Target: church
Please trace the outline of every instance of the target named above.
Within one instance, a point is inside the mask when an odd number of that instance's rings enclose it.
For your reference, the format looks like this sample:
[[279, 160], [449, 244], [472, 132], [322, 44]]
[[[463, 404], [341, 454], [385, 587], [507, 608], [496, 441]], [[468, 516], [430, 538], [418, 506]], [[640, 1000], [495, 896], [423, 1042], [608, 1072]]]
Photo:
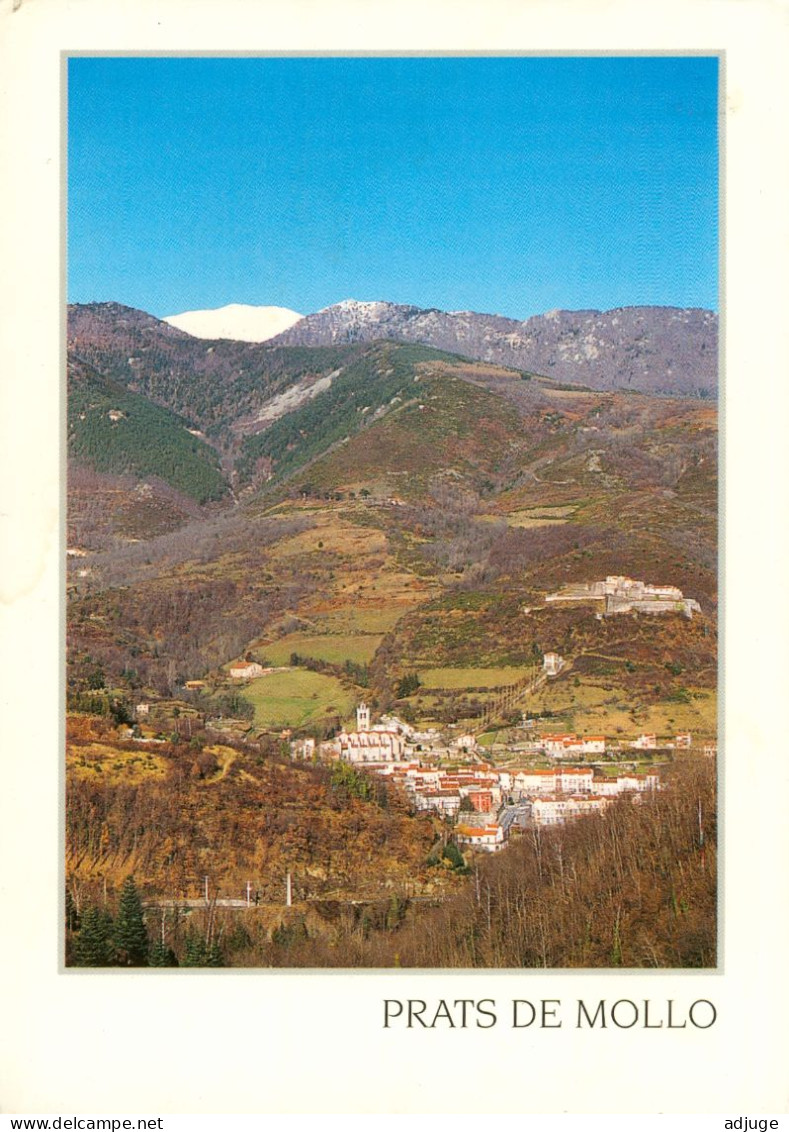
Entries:
[[404, 736], [396, 731], [379, 726], [370, 727], [370, 708], [363, 702], [357, 707], [357, 732], [342, 732], [338, 737], [342, 759], [355, 763], [374, 763], [403, 761], [406, 756], [406, 741]]

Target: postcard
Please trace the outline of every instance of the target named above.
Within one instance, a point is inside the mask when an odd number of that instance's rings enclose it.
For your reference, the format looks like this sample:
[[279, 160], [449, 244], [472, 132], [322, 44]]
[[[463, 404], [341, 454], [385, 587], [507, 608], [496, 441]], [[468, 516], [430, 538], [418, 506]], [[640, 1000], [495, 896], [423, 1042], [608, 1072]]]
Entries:
[[381, 5], [363, 26], [353, 4], [270, 6], [193, 11], [179, 4], [65, 7], [26, 0], [3, 11], [10, 86], [2, 101], [7, 197], [5, 521], [11, 534], [4, 589], [8, 773], [3, 874], [12, 916], [4, 972], [13, 1027], [38, 1019], [35, 1039], [5, 1033], [4, 1112], [81, 1113], [782, 1113], [788, 1091], [780, 1023], [788, 1002], [779, 944], [786, 927], [784, 794], [789, 784], [778, 741], [782, 681], [781, 405], [785, 158], [780, 5], [686, 4], [681, 28], [655, 9], [576, 3], [574, 29], [546, 5], [421, 8], [418, 24]]

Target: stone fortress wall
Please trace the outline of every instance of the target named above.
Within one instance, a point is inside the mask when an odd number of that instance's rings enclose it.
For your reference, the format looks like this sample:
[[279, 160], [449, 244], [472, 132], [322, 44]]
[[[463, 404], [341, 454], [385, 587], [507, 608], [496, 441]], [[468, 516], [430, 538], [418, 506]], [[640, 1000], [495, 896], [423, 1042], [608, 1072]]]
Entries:
[[693, 599], [686, 598], [677, 586], [655, 585], [624, 576], [608, 575], [605, 580], [570, 584], [557, 592], [546, 596], [546, 602], [579, 602], [590, 601], [603, 603], [605, 615], [633, 612], [656, 613], [679, 612], [690, 618], [694, 612], [700, 612], [700, 604]]

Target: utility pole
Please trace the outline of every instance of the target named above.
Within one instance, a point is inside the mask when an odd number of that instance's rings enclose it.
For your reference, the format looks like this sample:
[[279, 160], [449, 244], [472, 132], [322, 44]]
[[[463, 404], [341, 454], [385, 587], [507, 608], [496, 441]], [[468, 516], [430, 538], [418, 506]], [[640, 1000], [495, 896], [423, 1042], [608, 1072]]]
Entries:
[[286, 906], [290, 907], [292, 904], [292, 883], [291, 874], [289, 870], [286, 879]]

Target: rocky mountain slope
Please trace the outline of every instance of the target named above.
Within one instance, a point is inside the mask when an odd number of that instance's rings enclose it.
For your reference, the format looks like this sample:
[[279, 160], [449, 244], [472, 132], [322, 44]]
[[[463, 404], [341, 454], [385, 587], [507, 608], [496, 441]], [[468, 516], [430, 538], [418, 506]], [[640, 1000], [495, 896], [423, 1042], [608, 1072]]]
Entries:
[[326, 345], [386, 338], [420, 343], [473, 358], [531, 371], [560, 381], [584, 384], [596, 389], [622, 388], [661, 394], [714, 396], [717, 389], [717, 315], [710, 311], [656, 307], [631, 307], [608, 311], [555, 311], [520, 322], [499, 316], [466, 312], [447, 312], [385, 302], [361, 302], [349, 299], [308, 316], [271, 341], [278, 345]]
[[[612, 396], [593, 388], [594, 375], [579, 362], [561, 369], [577, 380], [564, 384], [496, 363], [470, 360], [407, 340], [451, 326], [480, 331], [485, 316], [446, 314], [384, 304], [345, 303], [308, 318], [269, 344], [197, 339], [143, 312], [112, 303], [73, 306], [69, 311], [70, 396], [72, 401], [70, 455], [95, 472], [114, 474], [143, 473], [140, 461], [147, 439], [134, 440], [132, 424], [149, 418], [145, 404], [178, 415], [143, 470], [197, 500], [216, 498], [223, 480], [238, 491], [285, 479], [390, 414], [419, 417], [409, 428], [407, 445], [412, 474], [434, 449], [435, 437], [422, 436], [435, 414], [434, 396], [445, 403], [441, 419], [452, 420], [465, 384], [477, 385], [513, 404], [521, 422], [498, 456], [499, 472], [480, 477], [500, 485], [517, 472], [526, 450], [536, 445], [534, 459], [526, 460], [530, 475], [542, 476], [541, 444], [555, 440], [566, 432], [567, 478], [578, 479], [572, 459], [599, 468], [601, 456], [609, 478], [618, 465], [631, 467], [627, 475], [669, 483], [701, 457], [672, 449], [671, 430], [646, 451], [625, 458], [634, 418], [637, 430], [655, 410], [615, 393], [616, 402], [586, 405], [584, 395]], [[706, 339], [679, 333], [684, 318], [704, 312], [660, 312], [664, 335], [624, 336], [623, 326], [647, 325], [647, 315], [631, 310], [609, 320], [619, 328], [618, 350], [632, 359], [660, 358], [663, 370], [676, 372], [666, 341], [677, 338], [698, 372], [713, 354], [703, 349]], [[535, 342], [550, 331], [567, 345], [570, 324], [583, 316], [560, 315], [535, 321]], [[183, 446], [206, 467], [200, 475], [180, 476]], [[576, 350], [597, 366], [605, 350], [576, 335]], [[570, 391], [582, 399], [569, 431], [560, 425]], [[330, 345], [284, 345], [290, 335], [333, 339]], [[493, 340], [508, 320], [496, 319], [486, 338], [488, 352], [494, 352]], [[359, 479], [351, 467], [332, 486]], [[207, 460], [216, 483], [204, 483]], [[459, 344], [468, 354], [473, 348], [469, 336]], [[98, 420], [109, 438], [99, 441]], [[144, 401], [124, 407], [135, 395]], [[102, 409], [94, 421], [93, 401]], [[639, 392], [635, 379], [626, 392]], [[645, 471], [645, 458], [655, 467]]]

